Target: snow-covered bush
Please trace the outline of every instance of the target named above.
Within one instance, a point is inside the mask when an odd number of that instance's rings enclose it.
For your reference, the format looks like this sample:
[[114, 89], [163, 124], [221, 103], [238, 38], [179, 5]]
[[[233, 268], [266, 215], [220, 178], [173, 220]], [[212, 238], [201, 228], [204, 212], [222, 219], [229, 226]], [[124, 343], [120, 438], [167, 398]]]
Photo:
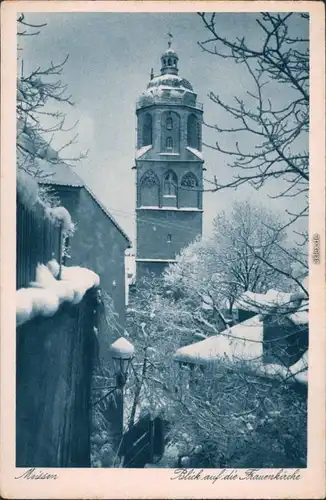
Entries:
[[62, 226], [64, 233], [69, 235], [73, 233], [75, 228], [70, 215], [68, 211], [65, 207], [61, 206], [55, 207], [46, 207], [45, 212], [46, 217], [48, 217], [54, 224], [58, 224]]

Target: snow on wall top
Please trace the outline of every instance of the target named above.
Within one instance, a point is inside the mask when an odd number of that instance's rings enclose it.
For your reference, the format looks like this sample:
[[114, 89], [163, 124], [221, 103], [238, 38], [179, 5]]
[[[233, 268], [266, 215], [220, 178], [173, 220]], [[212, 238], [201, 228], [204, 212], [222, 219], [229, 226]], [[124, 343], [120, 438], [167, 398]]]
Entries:
[[74, 304], [78, 304], [83, 298], [86, 292], [91, 288], [99, 286], [100, 280], [99, 276], [91, 270], [77, 266], [73, 267], [62, 266], [61, 273], [61, 280], [56, 280], [60, 267], [56, 260], [51, 260], [47, 266], [39, 263], [36, 269], [36, 281], [31, 283], [29, 288], [22, 288], [16, 291], [16, 325], [18, 326], [37, 316], [49, 317], [55, 314], [62, 303], [67, 302]]

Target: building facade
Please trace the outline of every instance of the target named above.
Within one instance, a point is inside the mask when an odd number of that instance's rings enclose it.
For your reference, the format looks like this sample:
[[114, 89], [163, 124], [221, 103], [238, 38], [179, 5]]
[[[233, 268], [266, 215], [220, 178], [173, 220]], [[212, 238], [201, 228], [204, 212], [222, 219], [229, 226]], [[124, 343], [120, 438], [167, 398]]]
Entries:
[[202, 216], [203, 212], [202, 199], [203, 173], [202, 136], [203, 106], [199, 102], [190, 82], [178, 75], [178, 54], [169, 46], [161, 57], [161, 74], [155, 77], [152, 70], [147, 88], [136, 104], [137, 124], [137, 143], [135, 167], [137, 192], [136, 211], [137, 239], [136, 264], [137, 280], [149, 271], [159, 275], [167, 264], [174, 261], [177, 254], [197, 237], [202, 234]]
[[[125, 250], [132, 246], [129, 238], [114, 218], [79, 176], [66, 163], [62, 162], [53, 166], [44, 163], [43, 168], [52, 171], [52, 175], [43, 179], [40, 184], [50, 186], [54, 194], [60, 199], [60, 203], [68, 210], [77, 229], [70, 240], [69, 248], [70, 257], [67, 262], [67, 266], [80, 266], [89, 268], [100, 276], [101, 287], [112, 299], [115, 310], [118, 315], [117, 320], [121, 329], [120, 336], [123, 332], [125, 323]], [[108, 331], [109, 340], [113, 341], [116, 337]]]

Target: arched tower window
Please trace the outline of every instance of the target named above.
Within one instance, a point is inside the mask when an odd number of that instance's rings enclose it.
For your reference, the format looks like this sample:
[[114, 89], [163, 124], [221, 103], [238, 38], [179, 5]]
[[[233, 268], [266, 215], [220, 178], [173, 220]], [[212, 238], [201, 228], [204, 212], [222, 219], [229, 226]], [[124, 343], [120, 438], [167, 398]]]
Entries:
[[174, 153], [179, 153], [180, 149], [180, 116], [176, 112], [172, 111], [164, 111], [161, 116], [161, 152]]
[[173, 150], [173, 142], [172, 137], [168, 136], [166, 140], [166, 150], [171, 151]]
[[177, 175], [171, 170], [167, 171], [165, 174], [163, 180], [163, 206], [170, 206], [174, 207], [177, 206], [178, 183]]
[[140, 181], [140, 197], [139, 202], [140, 206], [159, 206], [159, 193], [160, 189], [159, 182], [158, 178], [152, 170], [148, 170], [142, 177]]
[[198, 150], [201, 150], [201, 143], [200, 124], [198, 118], [193, 114], [192, 114], [188, 116], [187, 125], [187, 142], [188, 146]]
[[148, 112], [143, 118], [142, 132], [141, 137], [141, 142], [140, 147], [150, 145], [152, 144], [152, 117]]
[[172, 130], [173, 126], [173, 120], [171, 116], [168, 116], [166, 120], [166, 124], [165, 125], [167, 130]]
[[187, 172], [181, 180], [179, 194], [179, 207], [198, 207], [199, 199], [199, 189], [198, 180], [196, 176], [191, 172]]

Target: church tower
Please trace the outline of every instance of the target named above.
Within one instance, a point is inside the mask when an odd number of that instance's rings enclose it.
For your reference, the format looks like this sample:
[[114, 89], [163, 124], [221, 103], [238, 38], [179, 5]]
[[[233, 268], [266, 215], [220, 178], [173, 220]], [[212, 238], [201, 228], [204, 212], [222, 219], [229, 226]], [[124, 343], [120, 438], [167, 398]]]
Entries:
[[166, 265], [174, 261], [177, 254], [198, 236], [202, 234], [202, 196], [203, 174], [202, 134], [203, 108], [200, 104], [190, 82], [178, 75], [178, 54], [169, 46], [161, 57], [161, 74], [155, 77], [152, 70], [147, 88], [136, 104], [137, 126], [136, 173], [137, 196], [136, 209], [137, 240], [136, 261], [137, 280], [148, 271], [159, 275]]

